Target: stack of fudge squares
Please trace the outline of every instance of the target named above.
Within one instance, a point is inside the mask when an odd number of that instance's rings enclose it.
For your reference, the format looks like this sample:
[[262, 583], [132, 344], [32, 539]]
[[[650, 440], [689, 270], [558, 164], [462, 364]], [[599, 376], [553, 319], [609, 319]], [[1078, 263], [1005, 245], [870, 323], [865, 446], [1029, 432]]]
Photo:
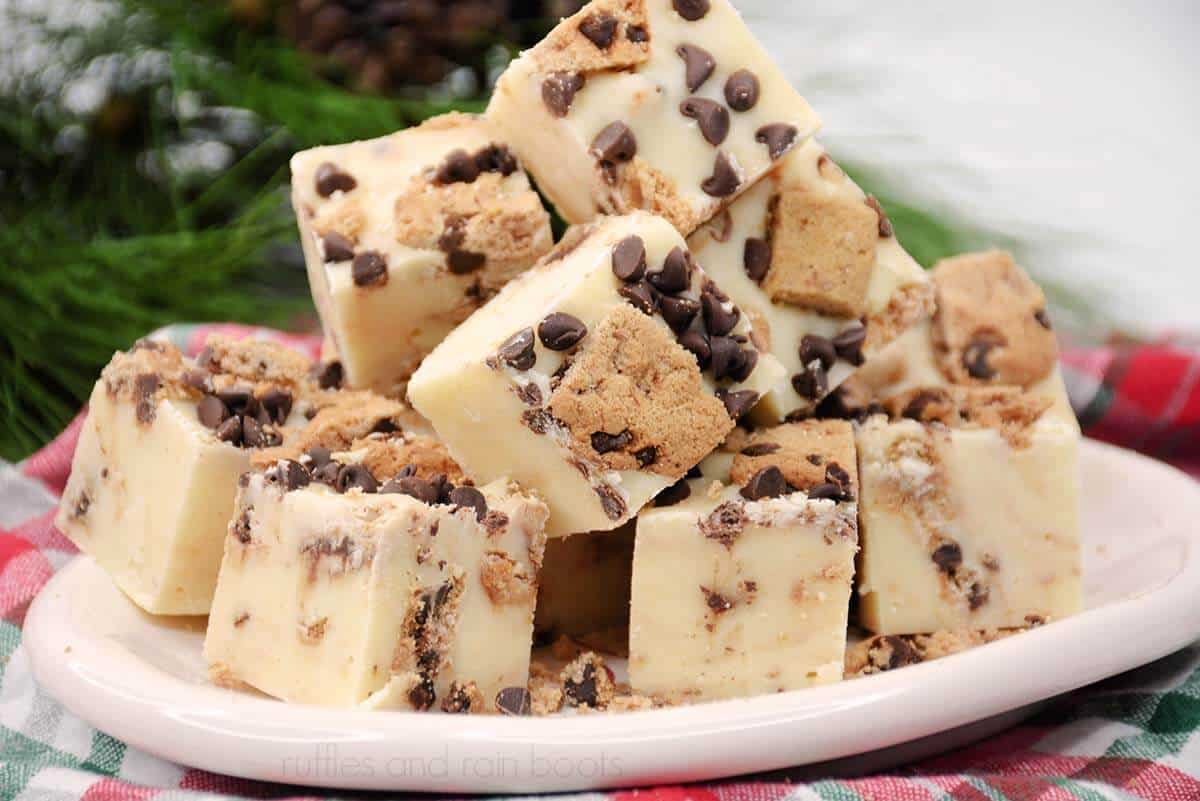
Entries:
[[[889, 219], [812, 138], [819, 122], [725, 0], [594, 0], [508, 67], [484, 116], [450, 114], [384, 138], [307, 150], [292, 160], [294, 205], [325, 344], [319, 361], [265, 341], [213, 338], [195, 360], [153, 340], [116, 355], [97, 383], [57, 523], [138, 606], [155, 615], [209, 615], [204, 653], [216, 682], [300, 703], [449, 712], [549, 713], [565, 708], [624, 710], [793, 690], [916, 663], [1073, 614], [1082, 609], [1076, 463], [1080, 432], [1067, 404], [1043, 293], [1005, 253], [966, 254], [923, 271], [899, 244]], [[555, 244], [548, 212], [530, 178], [570, 227]]]

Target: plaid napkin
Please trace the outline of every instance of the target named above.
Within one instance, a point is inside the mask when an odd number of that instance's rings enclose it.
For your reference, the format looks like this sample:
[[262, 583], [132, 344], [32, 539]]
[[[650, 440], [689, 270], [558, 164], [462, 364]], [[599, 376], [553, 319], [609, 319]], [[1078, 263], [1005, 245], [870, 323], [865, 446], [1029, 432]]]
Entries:
[[[782, 771], [707, 784], [571, 796], [582, 801], [774, 801], [781, 799], [837, 801], [921, 801], [946, 798], [958, 801], [1098, 801], [1118, 799], [1200, 800], [1200, 647], [1195, 645], [1155, 663], [1063, 697], [1024, 724], [976, 745], [883, 775], [860, 778], [812, 780], [811, 770]], [[233, 779], [168, 763], [126, 746], [73, 716], [34, 684], [20, 631], [28, 605], [51, 576], [77, 552], [52, 526], [53, 508], [65, 484], [81, 418], [54, 441], [19, 466], [0, 463], [0, 800], [47, 801], [82, 798], [92, 801], [210, 798], [272, 798], [298, 795], [297, 788]], [[1069, 350], [1062, 359], [1072, 401], [1089, 435], [1147, 452], [1200, 476], [1200, 348], [1179, 343]], [[160, 333], [192, 353], [214, 327], [178, 326]], [[220, 326], [224, 333], [275, 338], [315, 354], [317, 341], [256, 329]]]

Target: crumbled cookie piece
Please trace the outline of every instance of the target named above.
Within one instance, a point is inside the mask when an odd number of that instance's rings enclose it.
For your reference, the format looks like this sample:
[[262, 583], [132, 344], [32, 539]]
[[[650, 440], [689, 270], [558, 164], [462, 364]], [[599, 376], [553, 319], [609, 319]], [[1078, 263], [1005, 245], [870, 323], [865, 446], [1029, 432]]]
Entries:
[[1030, 386], [1050, 373], [1057, 361], [1057, 341], [1046, 314], [1046, 300], [1041, 290], [1015, 262], [1009, 253], [992, 251], [961, 256], [939, 262], [932, 271], [937, 293], [937, 312], [934, 319], [933, 334], [941, 369], [954, 383]]
[[857, 465], [853, 431], [850, 423], [840, 420], [809, 420], [760, 430], [751, 435], [732, 460], [731, 475], [733, 483], [746, 486], [756, 474], [775, 466], [790, 487], [812, 493], [816, 490], [821, 497], [858, 498]]
[[[645, 62], [649, 57], [649, 35], [644, 0], [595, 0], [582, 11], [565, 20], [542, 41], [533, 52], [540, 71], [553, 75], [565, 73], [571, 75], [631, 67]], [[546, 98], [547, 90], [543, 89], [544, 101], [559, 115], [560, 101], [552, 99], [559, 90], [552, 88], [550, 98]]]
[[875, 635], [847, 645], [845, 665], [845, 678], [850, 679], [896, 669], [944, 657], [1017, 634], [1041, 624], [1032, 622], [1027, 628], [939, 631], [928, 634], [896, 635]]
[[590, 651], [582, 654], [565, 667], [560, 674], [564, 703], [570, 706], [598, 709], [605, 709], [613, 699], [615, 692], [615, 685], [611, 671], [600, 656]]
[[529, 574], [524, 567], [503, 552], [489, 551], [483, 557], [480, 567], [480, 580], [489, 599], [496, 605], [502, 605], [527, 602], [536, 592], [537, 587], [536, 576]]
[[388, 399], [368, 391], [350, 391], [330, 392], [318, 401], [314, 417], [282, 447], [265, 450], [254, 457], [254, 465], [262, 467], [282, 459], [296, 459], [315, 448], [342, 451], [350, 449], [356, 441], [375, 431], [390, 432], [405, 429], [414, 413], [400, 402]]
[[297, 387], [307, 386], [310, 380], [312, 362], [308, 357], [289, 347], [265, 340], [249, 339], [235, 339], [221, 335], [211, 335], [206, 341], [204, 349], [197, 357], [198, 364], [215, 374], [225, 374], [246, 382], [280, 384]]
[[844, 195], [821, 196], [801, 191], [791, 191], [785, 186], [777, 198], [770, 218], [771, 263], [762, 286], [773, 301], [800, 306], [839, 317], [860, 317], [865, 310], [867, 288], [876, 259], [876, 249], [879, 239], [879, 218], [875, 210], [866, 204]]
[[1048, 397], [1026, 393], [1015, 387], [976, 388], [972, 387], [936, 387], [910, 390], [889, 399], [884, 406], [893, 417], [911, 419], [924, 423], [934, 422], [953, 428], [988, 428], [997, 431], [1014, 447], [1026, 447], [1029, 443], [1030, 428], [1053, 403]]
[[[643, 470], [678, 477], [707, 454], [707, 443], [721, 440], [734, 426], [721, 401], [705, 390], [693, 356], [676, 344], [663, 327], [629, 305], [615, 307], [587, 338], [549, 401], [550, 412], [570, 430], [573, 448], [584, 461], [601, 463], [610, 470]], [[653, 460], [638, 455], [653, 453]]]

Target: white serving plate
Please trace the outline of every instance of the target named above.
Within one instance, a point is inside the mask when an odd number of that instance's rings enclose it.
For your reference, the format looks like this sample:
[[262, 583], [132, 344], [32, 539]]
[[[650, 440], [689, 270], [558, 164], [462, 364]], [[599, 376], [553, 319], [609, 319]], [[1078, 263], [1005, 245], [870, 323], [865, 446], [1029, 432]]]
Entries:
[[1011, 724], [1046, 699], [1159, 658], [1200, 638], [1200, 489], [1192, 479], [1170, 467], [1113, 447], [1086, 441], [1081, 453], [1086, 613], [944, 659], [839, 684], [742, 700], [619, 715], [578, 715], [536, 719], [487, 716], [453, 716], [292, 706], [258, 695], [210, 686], [201, 656], [203, 619], [172, 620], [148, 616], [129, 603], [90, 560], [79, 557], [56, 576], [33, 603], [23, 635], [38, 682], [73, 712], [104, 731], [156, 756], [216, 772], [261, 780], [352, 789], [464, 792], [545, 792], [698, 780], [824, 762], [861, 754], [893, 749], [850, 764], [879, 766], [958, 745]]

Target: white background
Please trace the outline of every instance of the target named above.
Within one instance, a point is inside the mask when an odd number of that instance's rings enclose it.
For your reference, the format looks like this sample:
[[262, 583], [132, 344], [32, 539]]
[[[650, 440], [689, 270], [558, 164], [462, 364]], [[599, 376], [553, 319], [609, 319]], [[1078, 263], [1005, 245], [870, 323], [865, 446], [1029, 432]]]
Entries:
[[1200, 270], [1193, 245], [1200, 222], [1200, 0], [1153, 0], [1126, 3], [1076, 0], [925, 0], [885, 3], [862, 0], [734, 0], [749, 23], [825, 121], [823, 138], [835, 155], [874, 168], [901, 196], [1017, 239], [1023, 260], [1040, 280], [1061, 284], [1069, 295], [1089, 299], [1107, 322], [1136, 334], [1200, 330]]

